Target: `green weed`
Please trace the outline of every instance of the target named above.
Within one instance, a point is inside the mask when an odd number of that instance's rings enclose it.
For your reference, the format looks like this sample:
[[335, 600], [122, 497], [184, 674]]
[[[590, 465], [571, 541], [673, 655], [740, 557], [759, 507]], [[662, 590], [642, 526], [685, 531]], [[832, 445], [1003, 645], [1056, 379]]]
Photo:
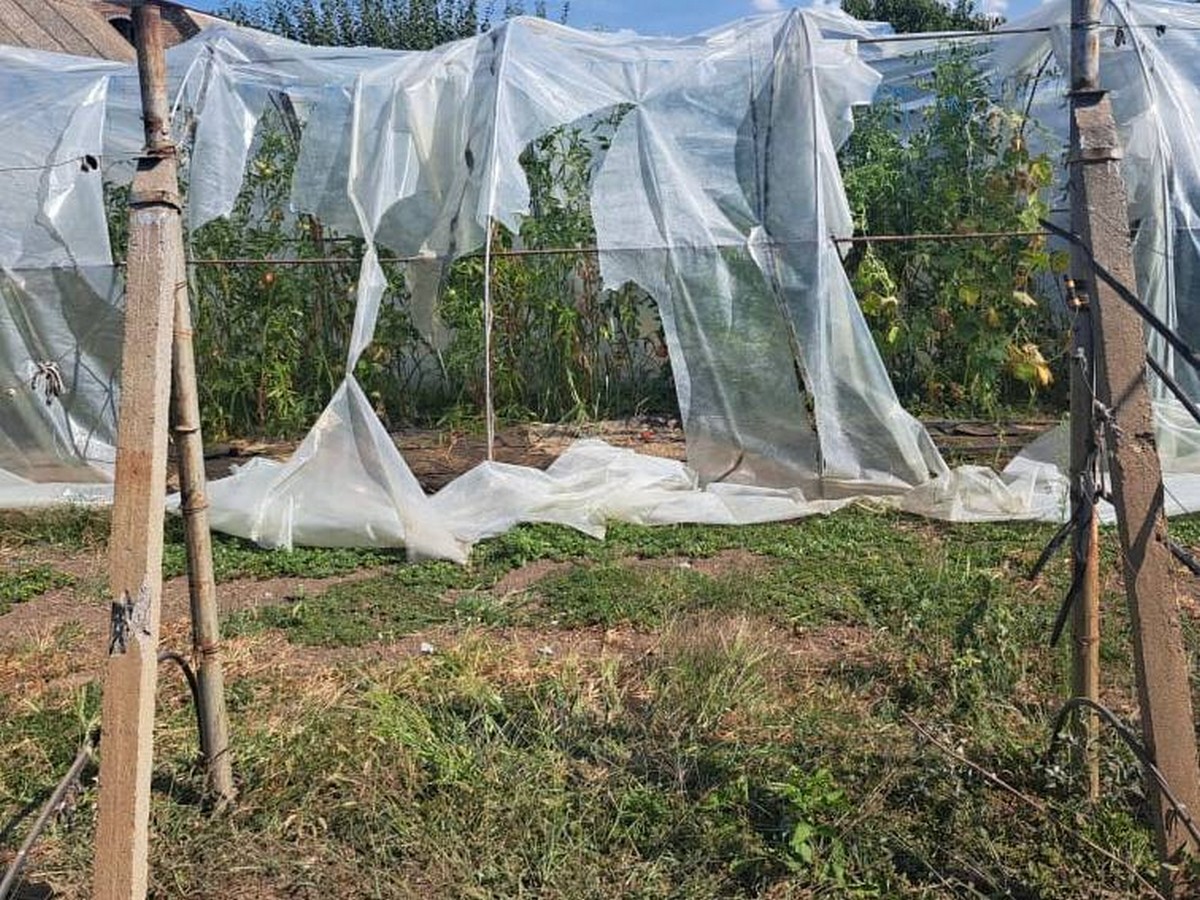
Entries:
[[[243, 539], [213, 534], [213, 557], [214, 573], [218, 583], [241, 578], [265, 579], [290, 577], [319, 579], [348, 574], [365, 569], [380, 568], [395, 565], [403, 560], [403, 553], [361, 549], [300, 547], [286, 552], [261, 548]], [[186, 551], [180, 529], [172, 529], [164, 548], [163, 569], [164, 577], [176, 577], [186, 573]]]
[[335, 586], [314, 597], [297, 596], [285, 604], [266, 606], [237, 614], [229, 619], [226, 630], [231, 634], [247, 634], [266, 628], [280, 629], [295, 643], [325, 646], [353, 646], [375, 641], [391, 641], [425, 628], [455, 620], [456, 606], [442, 599], [442, 591], [459, 583], [464, 576], [460, 569], [448, 563], [432, 563], [403, 569], [393, 574]]
[[[156, 737], [152, 892], [157, 896], [766, 897], [1150, 896], [1154, 857], [1139, 766], [1115, 741], [1103, 746], [1104, 799], [1089, 806], [1065, 757], [1043, 761], [1050, 722], [1066, 689], [1065, 653], [1047, 648], [1046, 635], [1066, 584], [1066, 560], [1056, 561], [1040, 586], [1022, 577], [1053, 528], [1040, 525], [953, 526], [863, 509], [826, 517], [743, 529], [614, 527], [607, 543], [550, 527], [522, 528], [480, 546], [469, 566], [355, 558], [344, 563], [380, 568], [364, 578], [317, 590], [230, 620], [228, 685], [239, 799], [228, 815], [213, 818], [201, 805], [194, 719], [185, 690], [175, 677], [161, 679]], [[19, 838], [22, 810], [54, 783], [95, 712], [98, 692], [14, 692], [0, 679], [0, 821], [18, 820], [5, 845]], [[67, 897], [87, 896], [95, 793], [89, 780], [70, 832], [54, 828], [41, 846], [30, 876]], [[1123, 600], [1111, 592], [1105, 599], [1106, 683], [1129, 694], [1131, 670]], [[428, 634], [436, 652], [341, 653], [342, 646], [394, 640]], [[513, 570], [542, 559], [556, 562], [516, 591], [496, 587]], [[963, 757], [1037, 801], [1031, 807], [985, 779]], [[231, 543], [245, 571], [261, 571], [256, 549]], [[43, 665], [73, 651], [57, 640], [36, 648]], [[25, 670], [34, 655], [0, 655], [0, 673]], [[307, 648], [293, 652], [262, 640], [269, 630]], [[263, 653], [279, 653], [278, 665], [260, 666]], [[1112, 564], [1111, 533], [1104, 531], [1106, 565]], [[312, 572], [332, 562], [314, 554]]]
[[32, 566], [18, 566], [15, 571], [0, 572], [0, 615], [7, 613], [14, 604], [23, 602], [51, 590], [73, 584], [74, 576], [55, 570], [51, 565], [43, 564]]

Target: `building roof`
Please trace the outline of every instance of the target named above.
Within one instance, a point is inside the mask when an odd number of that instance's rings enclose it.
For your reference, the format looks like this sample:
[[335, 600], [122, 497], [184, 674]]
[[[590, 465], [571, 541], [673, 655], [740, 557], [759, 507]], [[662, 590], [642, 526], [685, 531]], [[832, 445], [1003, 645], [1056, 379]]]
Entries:
[[123, 61], [136, 59], [133, 48], [88, 0], [0, 0], [0, 43], [48, 51]]
[[[155, 0], [161, 12], [165, 44], [169, 47], [189, 39], [203, 29], [216, 24], [226, 23], [222, 19], [187, 7], [171, 0]], [[102, 15], [128, 40], [131, 36], [132, 0], [94, 0], [93, 6], [97, 7]]]
[[[130, 40], [131, 0], [0, 0], [0, 44], [120, 61], [134, 61], [136, 54]], [[157, 0], [161, 12], [166, 47], [172, 46], [190, 38], [204, 28], [222, 22], [219, 18], [196, 11], [169, 0]]]

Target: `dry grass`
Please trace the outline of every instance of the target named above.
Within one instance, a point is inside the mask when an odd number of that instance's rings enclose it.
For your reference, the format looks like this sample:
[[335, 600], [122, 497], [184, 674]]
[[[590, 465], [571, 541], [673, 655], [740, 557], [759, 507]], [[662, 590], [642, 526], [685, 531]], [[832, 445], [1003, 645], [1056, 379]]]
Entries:
[[[240, 797], [229, 813], [213, 817], [201, 801], [193, 713], [181, 679], [165, 669], [160, 684], [153, 822], [153, 889], [158, 897], [483, 897], [1136, 896], [1153, 865], [1136, 768], [1116, 746], [1105, 748], [1106, 801], [1088, 809], [1069, 774], [1041, 763], [1048, 725], [1062, 691], [1064, 660], [1043, 647], [1064, 574], [1033, 590], [1017, 577], [1049, 534], [1043, 526], [935, 526], [888, 514], [850, 511], [827, 519], [746, 529], [616, 529], [603, 546], [555, 529], [523, 529], [481, 547], [471, 567], [406, 566], [369, 557], [331, 583], [318, 556], [301, 596], [233, 615], [224, 650]], [[0, 640], [0, 846], [15, 846], [29, 818], [22, 814], [62, 772], [99, 707], [93, 639], [86, 626], [65, 621]], [[29, 877], [63, 897], [87, 897], [95, 796], [91, 774], [70, 829], [54, 828], [40, 846]], [[915, 734], [907, 716], [1045, 804], [1052, 817], [1021, 808]], [[1129, 696], [1129, 667], [1119, 603], [1111, 602], [1105, 637], [1107, 691]], [[163, 639], [186, 647], [186, 621], [168, 620]], [[1133, 871], [1090, 849], [1080, 834], [1130, 860]], [[280, 563], [250, 563], [269, 576]]]

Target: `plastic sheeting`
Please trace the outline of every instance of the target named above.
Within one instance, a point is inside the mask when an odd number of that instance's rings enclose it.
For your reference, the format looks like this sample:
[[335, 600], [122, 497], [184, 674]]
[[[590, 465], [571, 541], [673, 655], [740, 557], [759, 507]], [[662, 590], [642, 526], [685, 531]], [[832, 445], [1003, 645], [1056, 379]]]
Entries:
[[[529, 191], [518, 158], [528, 144], [554, 127], [612, 115], [616, 130], [593, 178], [591, 199], [603, 280], [612, 288], [634, 281], [658, 301], [688, 442], [688, 467], [584, 442], [572, 448], [546, 472], [486, 462], [431, 497], [425, 495], [352, 376], [345, 381], [291, 460], [257, 461], [210, 487], [213, 526], [269, 544], [407, 546], [411, 554], [463, 560], [472, 543], [522, 521], [561, 522], [598, 535], [608, 519], [737, 523], [820, 513], [864, 495], [919, 513], [955, 519], [1060, 517], [1066, 488], [1054, 463], [1028, 455], [1001, 477], [983, 468], [948, 469], [924, 429], [896, 399], [830, 237], [849, 233], [851, 224], [835, 153], [852, 128], [852, 107], [870, 101], [881, 82], [920, 104], [918, 44], [856, 44], [882, 28], [821, 9], [759, 16], [683, 40], [585, 33], [537, 19], [516, 19], [482, 36], [421, 54], [308, 47], [238, 29], [208, 31], [170, 53], [170, 70], [192, 127], [187, 216], [192, 228], [229, 212], [238, 196], [259, 119], [270, 102], [285, 98], [303, 126], [292, 205], [367, 242], [347, 369], [370, 344], [387, 284], [377, 260], [381, 249], [410, 258], [419, 320], [432, 327], [438, 273], [455, 258], [482, 246], [492, 221], [516, 229], [528, 211]], [[120, 288], [109, 258], [99, 178], [87, 158], [128, 154], [140, 138], [133, 69], [21, 51], [0, 51], [0, 94], [27, 91], [53, 125], [0, 150], [0, 191], [21, 199], [0, 211], [0, 374], [11, 393], [0, 428], [0, 505], [28, 500], [43, 455], [75, 472], [93, 471], [111, 455]], [[1129, 181], [1138, 217], [1139, 287], [1185, 331], [1200, 320], [1181, 300], [1195, 288], [1195, 131], [1176, 127], [1195, 110], [1195, 30], [1150, 35], [1144, 24], [1198, 17], [1194, 6], [1139, 3], [1135, 41], [1106, 43], [1104, 69], [1114, 77], [1114, 100], [1137, 171]], [[1053, 31], [994, 39], [989, 50], [998, 79], [1036, 70], [1048, 52], [1063, 52], [1068, 7], [1057, 2], [1034, 14]], [[28, 389], [38, 361], [75, 360], [65, 395], [46, 404]], [[1039, 92], [1043, 122], [1062, 119], [1061, 88]], [[1195, 444], [1164, 442], [1170, 465], [1194, 455]], [[24, 133], [23, 114], [5, 107], [0, 123]], [[1105, 16], [1129, 18], [1130, 8], [1113, 2]]]
[[[7, 48], [3, 53], [3, 103], [0, 107], [0, 132], [6, 137], [0, 155], [0, 329], [0, 471], [7, 472], [0, 494], [8, 504], [96, 494], [77, 485], [104, 479], [104, 468], [113, 461], [114, 386], [120, 358], [120, 287], [112, 267], [99, 166], [105, 150], [104, 133], [111, 77], [127, 70], [125, 66]], [[61, 397], [45, 395], [46, 380], [58, 374], [67, 390]]]
[[[1193, 346], [1200, 346], [1200, 134], [1200, 7], [1163, 0], [1112, 0], [1104, 5], [1100, 21], [1102, 85], [1109, 94], [1121, 139], [1139, 297], [1168, 325]], [[1012, 90], [1036, 88], [1028, 107], [1036, 125], [1027, 134], [1056, 160], [1068, 142], [1066, 96], [1070, 49], [1069, 4], [1054, 1], [1008, 27], [1017, 34], [993, 37], [982, 44], [981, 64], [989, 71], [998, 96], [1013, 102]], [[1200, 511], [1200, 427], [1156, 376], [1148, 371], [1169, 512]], [[884, 76], [883, 90], [910, 108], [921, 104], [919, 84], [928, 71], [930, 55], [944, 40], [930, 40], [865, 48], [863, 53]], [[1049, 480], [1065, 493], [1068, 445], [1064, 427], [1025, 452], [1004, 473], [1010, 483], [1032, 477]], [[1200, 374], [1148, 328], [1147, 348], [1192, 399], [1200, 398]], [[1060, 186], [1065, 197], [1065, 171], [1059, 170]], [[1111, 520], [1112, 508], [1103, 503], [1102, 514]]]
[[[591, 199], [603, 280], [610, 288], [633, 282], [658, 299], [694, 470], [700, 483], [722, 482], [791, 490], [788, 516], [819, 508], [805, 502], [875, 490], [903, 491], [947, 470], [922, 427], [898, 404], [828, 235], [849, 232], [850, 218], [837, 173], [836, 146], [850, 132], [852, 104], [869, 101], [879, 77], [858, 60], [852, 42], [822, 37], [822, 20], [857, 30], [847, 17], [797, 13], [749, 20], [684, 41], [581, 33], [537, 19], [516, 19], [485, 36], [421, 54], [356, 54], [310, 49], [235, 33], [209, 43], [205, 92], [195, 98], [196, 145], [226, 148], [203, 169], [213, 202], [192, 206], [193, 225], [231, 208], [253, 134], [253, 115], [265, 93], [283, 94], [305, 120], [293, 196], [297, 209], [367, 241], [348, 369], [370, 341], [385, 284], [376, 260], [377, 247], [443, 264], [482, 245], [493, 220], [516, 230], [530, 195], [518, 158], [527, 145], [550, 129], [620, 110], [619, 123], [595, 174]], [[556, 476], [486, 465], [469, 479], [505, 496], [500, 486], [529, 481], [500, 506], [479, 491], [453, 486], [428, 502], [351, 377], [293, 458], [281, 467], [262, 464], [213, 489], [216, 525], [266, 543], [403, 543], [416, 553], [462, 557], [467, 543], [505, 523], [542, 515], [593, 527], [578, 489], [561, 488]], [[603, 498], [591, 498], [585, 506], [608, 508]], [[469, 498], [468, 515], [454, 513]]]

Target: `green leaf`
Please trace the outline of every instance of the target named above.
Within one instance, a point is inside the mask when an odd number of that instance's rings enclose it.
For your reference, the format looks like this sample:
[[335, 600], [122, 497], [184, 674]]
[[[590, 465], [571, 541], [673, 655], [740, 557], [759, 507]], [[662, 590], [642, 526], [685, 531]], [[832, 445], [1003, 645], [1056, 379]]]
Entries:
[[1038, 187], [1044, 187], [1049, 185], [1053, 178], [1053, 171], [1050, 161], [1045, 157], [1041, 157], [1031, 162], [1029, 172], [1031, 179], [1036, 183]]
[[789, 842], [789, 850], [807, 864], [811, 864], [814, 857], [814, 850], [811, 840], [817, 830], [808, 822], [801, 820], [794, 827]]

